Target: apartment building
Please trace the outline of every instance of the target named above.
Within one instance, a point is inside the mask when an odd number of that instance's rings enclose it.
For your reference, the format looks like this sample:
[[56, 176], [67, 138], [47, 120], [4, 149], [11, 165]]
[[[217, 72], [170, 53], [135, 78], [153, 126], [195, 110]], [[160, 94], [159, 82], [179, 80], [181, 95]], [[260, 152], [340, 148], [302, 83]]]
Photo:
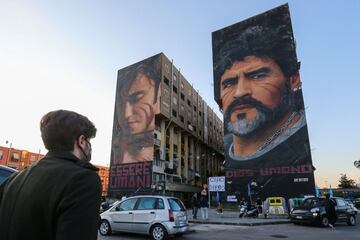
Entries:
[[[145, 189], [165, 191], [165, 194], [187, 199], [192, 193], [200, 191], [202, 184], [207, 183], [207, 177], [216, 176], [222, 172], [220, 168], [224, 160], [223, 149], [223, 124], [221, 120], [207, 104], [188, 80], [184, 77], [179, 69], [174, 66], [173, 62], [162, 53], [152, 57], [119, 70], [113, 134], [113, 142], [110, 171], [110, 192], [117, 193], [116, 195], [130, 194]], [[151, 163], [148, 179], [144, 178], [139, 181], [126, 178], [128, 170], [133, 168], [132, 164], [136, 164], [135, 168], [141, 168], [140, 164], [144, 162], [143, 158], [139, 158], [132, 161], [125, 157], [117, 157], [121, 154], [113, 149], [122, 149], [114, 144], [127, 141], [117, 137], [123, 132], [131, 134], [129, 129], [132, 125], [120, 123], [128, 120], [119, 120], [128, 114], [126, 109], [119, 110], [125, 106], [136, 103], [129, 103], [127, 99], [133, 98], [131, 93], [135, 91], [130, 85], [140, 84], [140, 80], [133, 81], [128, 77], [137, 78], [145, 73], [147, 68], [157, 68], [157, 72], [148, 77], [150, 82], [155, 82], [150, 78], [157, 78], [161, 82], [152, 84], [160, 88], [154, 90], [158, 96], [158, 100], [151, 103], [155, 113], [152, 127], [147, 128], [145, 132], [153, 131], [153, 156], [145, 160]], [[126, 145], [123, 152], [130, 146]], [[139, 133], [136, 133], [138, 139]]]

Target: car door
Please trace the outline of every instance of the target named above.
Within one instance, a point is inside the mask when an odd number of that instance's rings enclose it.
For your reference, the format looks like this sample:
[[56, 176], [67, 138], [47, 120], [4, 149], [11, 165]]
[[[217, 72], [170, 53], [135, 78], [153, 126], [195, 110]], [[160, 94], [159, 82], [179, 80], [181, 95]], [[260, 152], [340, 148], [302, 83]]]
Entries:
[[134, 232], [145, 233], [147, 233], [151, 223], [156, 219], [156, 215], [157, 211], [156, 208], [157, 202], [157, 198], [153, 197], [141, 197], [134, 212], [134, 218], [133, 223]]
[[340, 221], [347, 221], [347, 206], [346, 202], [342, 199], [341, 198], [337, 198], [333, 200], [336, 200], [336, 208], [337, 220]]
[[186, 210], [183, 204], [179, 199], [175, 198], [168, 198], [168, 202], [171, 210], [172, 210], [174, 218], [175, 225], [178, 227], [180, 226], [184, 226], [188, 224], [188, 222]]
[[133, 226], [132, 228], [133, 222], [133, 215], [135, 206], [138, 199], [139, 198], [131, 198], [123, 201], [119, 203], [116, 207], [111, 210], [110, 214], [110, 218], [111, 218], [113, 223], [112, 228], [113, 230], [118, 231], [123, 231], [132, 232], [133, 230]]

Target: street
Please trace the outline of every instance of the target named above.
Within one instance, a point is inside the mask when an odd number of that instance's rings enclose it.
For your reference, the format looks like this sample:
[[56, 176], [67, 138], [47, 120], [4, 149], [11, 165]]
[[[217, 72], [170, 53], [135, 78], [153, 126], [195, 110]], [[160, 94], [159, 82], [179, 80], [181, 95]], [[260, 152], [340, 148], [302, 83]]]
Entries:
[[[329, 240], [341, 239], [342, 240], [351, 240], [360, 239], [360, 225], [359, 223], [354, 227], [349, 226], [346, 224], [337, 224], [334, 230], [315, 226], [309, 226], [289, 224], [269, 225], [255, 226], [251, 227], [245, 226], [218, 225], [212, 224], [191, 224], [191, 229], [195, 231], [176, 238], [177, 239], [189, 240], [191, 239], [195, 240], [206, 239], [224, 239], [228, 240], [235, 239], [242, 239], [259, 240], [283, 238], [294, 240], [303, 240], [305, 239], [310, 240], [315, 239], [320, 240], [324, 239]], [[106, 237], [99, 235], [98, 240], [102, 240], [129, 239], [133, 240], [142, 239], [151, 239], [147, 236], [124, 233], [117, 233]]]

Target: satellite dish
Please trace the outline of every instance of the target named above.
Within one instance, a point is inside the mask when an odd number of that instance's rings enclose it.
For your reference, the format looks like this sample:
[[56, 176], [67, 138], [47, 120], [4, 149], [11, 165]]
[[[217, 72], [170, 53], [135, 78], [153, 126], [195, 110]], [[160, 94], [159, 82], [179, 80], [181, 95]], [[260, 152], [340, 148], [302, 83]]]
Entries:
[[358, 161], [354, 161], [354, 165], [356, 168], [360, 168], [360, 160], [356, 160]]

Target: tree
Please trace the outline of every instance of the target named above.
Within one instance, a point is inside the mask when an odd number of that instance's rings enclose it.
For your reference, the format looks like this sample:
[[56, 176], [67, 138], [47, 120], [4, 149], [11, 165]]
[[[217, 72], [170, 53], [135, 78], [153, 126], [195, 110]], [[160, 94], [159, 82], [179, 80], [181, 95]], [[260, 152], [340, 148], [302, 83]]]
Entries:
[[356, 188], [356, 182], [352, 179], [348, 179], [348, 176], [347, 178], [346, 174], [341, 174], [341, 175], [338, 186], [340, 188]]

